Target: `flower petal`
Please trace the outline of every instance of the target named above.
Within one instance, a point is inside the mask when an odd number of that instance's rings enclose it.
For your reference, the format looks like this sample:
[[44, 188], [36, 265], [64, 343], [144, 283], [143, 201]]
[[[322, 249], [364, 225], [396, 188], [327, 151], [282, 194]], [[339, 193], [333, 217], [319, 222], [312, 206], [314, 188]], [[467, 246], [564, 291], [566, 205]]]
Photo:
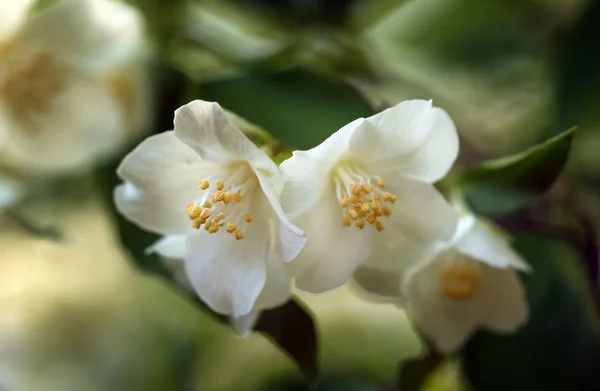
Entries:
[[20, 27], [26, 19], [29, 10], [34, 1], [34, 0], [5, 0], [0, 2], [0, 40], [4, 40], [11, 34], [20, 28]]
[[74, 77], [69, 79], [64, 89], [53, 101], [48, 111], [35, 117], [35, 121], [31, 125], [31, 131], [11, 131], [4, 141], [2, 159], [5, 164], [12, 165], [21, 170], [31, 170], [40, 173], [61, 173], [65, 171], [74, 171], [87, 169], [92, 163], [111, 154], [122, 145], [126, 137], [125, 122], [120, 110], [108, 92], [101, 84], [82, 77]]
[[171, 131], [150, 137], [143, 141], [140, 145], [124, 158], [117, 171], [118, 175], [128, 182], [115, 189], [115, 202], [118, 210], [135, 223], [146, 229], [163, 235], [176, 234], [181, 234], [191, 230], [190, 222], [186, 214], [186, 205], [201, 197], [202, 192], [197, 184], [198, 178], [206, 177], [207, 171], [214, 172], [215, 168], [207, 165], [188, 147], [177, 139]]
[[65, 59], [80, 69], [92, 71], [111, 68], [136, 54], [140, 52], [143, 27], [141, 15], [133, 8], [120, 2], [104, 0], [64, 0], [36, 15], [28, 22], [23, 31], [23, 37], [27, 42], [51, 48], [54, 53]]
[[307, 291], [317, 293], [337, 288], [349, 280], [352, 274], [357, 268], [371, 254], [373, 241], [373, 232], [367, 229], [361, 230], [354, 227], [343, 227], [342, 222], [342, 211], [338, 204], [333, 190], [331, 186], [325, 193], [320, 201], [308, 212], [299, 216], [293, 222], [307, 233], [308, 239], [307, 243], [296, 259], [289, 264], [291, 272], [295, 277], [295, 281], [298, 288]]
[[162, 238], [156, 242], [146, 250], [147, 253], [151, 253], [156, 252], [161, 256], [168, 259], [184, 260], [186, 253], [186, 235], [167, 235]]
[[396, 106], [366, 119], [363, 125], [352, 136], [349, 143], [351, 155], [359, 157], [365, 163], [395, 167], [395, 171], [429, 182], [436, 181], [445, 175], [458, 155], [458, 138], [455, 126], [446, 112], [441, 109], [432, 106], [431, 101], [415, 100], [402, 102]]
[[386, 270], [368, 267], [369, 266], [361, 266], [353, 273], [353, 280], [360, 288], [369, 293], [377, 296], [390, 297], [399, 297], [401, 294], [400, 288], [401, 278], [400, 274], [393, 271]]
[[240, 131], [230, 123], [224, 111], [218, 103], [196, 100], [181, 107], [175, 111], [175, 135], [192, 148], [205, 160], [220, 164], [227, 164], [242, 161], [247, 161], [255, 168], [264, 170], [271, 173], [278, 172], [277, 167], [267, 155], [254, 144]]
[[268, 178], [260, 170], [254, 170], [263, 192], [267, 199], [272, 213], [276, 232], [272, 233], [276, 239], [274, 243], [274, 256], [278, 262], [288, 262], [294, 259], [306, 244], [307, 238], [305, 232], [300, 229], [289, 220], [282, 208], [274, 189], [269, 182]]
[[257, 219], [252, 224], [253, 228], [246, 231], [244, 239], [236, 240], [233, 235], [222, 232], [212, 235], [203, 230], [196, 231], [188, 236], [187, 245], [187, 256], [185, 262], [187, 275], [197, 294], [216, 312], [237, 317], [248, 314], [252, 310], [259, 295], [265, 286], [266, 276], [266, 266], [270, 247], [268, 222], [264, 219]]
[[241, 336], [245, 337], [249, 335], [253, 329], [261, 314], [261, 311], [252, 311], [247, 314], [237, 317], [231, 317], [231, 323], [236, 333]]
[[364, 119], [360, 118], [346, 125], [328, 138], [318, 146], [308, 151], [294, 151], [292, 157], [282, 162], [280, 168], [284, 177], [284, 186], [281, 198], [283, 209], [293, 217], [305, 212], [314, 206], [322, 197], [329, 182], [328, 174], [334, 164], [347, 153], [348, 141], [352, 134], [362, 123]]
[[524, 259], [515, 251], [510, 246], [508, 241], [501, 231], [490, 222], [486, 222], [480, 218], [475, 221], [472, 227], [457, 241], [456, 246], [457, 251], [497, 268], [514, 268], [525, 271], [529, 271], [530, 267]]
[[498, 269], [480, 263], [480, 268], [485, 282], [470, 300], [455, 301], [446, 297], [439, 282], [441, 273], [445, 265], [446, 257], [452, 256], [452, 251], [447, 251], [436, 258], [411, 272], [406, 280], [406, 297], [409, 303], [416, 322], [425, 335], [431, 338], [441, 352], [450, 353], [458, 349], [478, 327], [485, 326], [493, 330], [506, 332], [513, 331], [525, 322], [527, 315], [526, 303], [523, 290], [515, 275], [515, 271], [511, 269]]
[[435, 240], [441, 241], [449, 240], [453, 237], [458, 221], [457, 214], [446, 200], [432, 185], [409, 178], [400, 176], [393, 178], [387, 178], [386, 189], [397, 195], [396, 201], [391, 207], [392, 213], [386, 221], [395, 231], [424, 242]]

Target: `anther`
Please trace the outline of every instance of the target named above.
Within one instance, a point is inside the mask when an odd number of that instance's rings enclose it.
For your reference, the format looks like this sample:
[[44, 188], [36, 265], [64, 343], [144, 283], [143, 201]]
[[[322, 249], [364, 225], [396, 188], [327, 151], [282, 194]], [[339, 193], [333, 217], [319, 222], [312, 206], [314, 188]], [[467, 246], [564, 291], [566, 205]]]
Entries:
[[361, 206], [361, 210], [365, 212], [369, 212], [371, 209], [371, 205], [368, 203], [363, 203]]
[[221, 213], [217, 215], [213, 220], [214, 222], [218, 224], [219, 223], [225, 218], [224, 214]]
[[233, 199], [233, 195], [228, 191], [229, 192], [225, 192], [224, 195], [223, 201], [225, 204], [229, 204], [229, 202]]
[[219, 231], [220, 227], [218, 224], [218, 223], [213, 220], [210, 224], [209, 231], [209, 233], [215, 233]]
[[372, 215], [367, 216], [366, 220], [371, 224], [375, 223], [377, 221], [377, 217], [374, 214], [370, 214]]
[[223, 201], [224, 197], [224, 193], [221, 191], [217, 191], [211, 194], [211, 200], [215, 203], [222, 201]]
[[245, 214], [244, 217], [245, 221], [249, 223], [251, 223], [253, 221], [253, 217], [252, 214]]
[[209, 201], [205, 201], [202, 206], [205, 208], [211, 208], [212, 206], [212, 205]]
[[203, 209], [199, 215], [199, 217], [200, 217], [206, 220], [207, 219], [211, 216], [211, 211], [208, 209]]
[[377, 217], [381, 217], [383, 213], [382, 212], [382, 208], [378, 207], [373, 209], [373, 214]]
[[232, 233], [236, 231], [236, 224], [232, 222], [228, 222], [226, 225], [226, 230], [228, 233]]
[[361, 189], [361, 185], [357, 184], [359, 183], [354, 183], [351, 188], [351, 194], [354, 195], [358, 195], [360, 193]]
[[358, 212], [356, 210], [352, 209], [348, 212], [349, 217], [353, 220], [356, 220], [358, 217]]
[[346, 215], [342, 218], [342, 222], [343, 226], [347, 227], [351, 226], [352, 221], [350, 217]]
[[381, 178], [377, 178], [376, 182], [378, 187], [382, 188], [385, 187], [385, 183], [383, 179]]
[[386, 216], [390, 216], [392, 213], [391, 209], [387, 206], [383, 206], [381, 209], [381, 212]]
[[199, 181], [199, 185], [202, 190], [205, 190], [209, 188], [210, 186], [210, 185], [208, 181], [209, 180], [203, 179]]
[[203, 211], [204, 210], [200, 207], [196, 205], [191, 205], [191, 208], [189, 205], [187, 211], [188, 217], [192, 220], [196, 219], [197, 218], [202, 215]]
[[384, 230], [384, 226], [382, 222], [378, 220], [377, 220], [375, 224], [375, 228], [380, 232]]
[[224, 186], [224, 182], [223, 182], [219, 180], [220, 181], [217, 181], [216, 185], [216, 189], [220, 191], [223, 190]]
[[244, 236], [240, 230], [236, 230], [235, 233], [235, 238], [236, 240], [240, 240], [244, 238]]
[[202, 225], [204, 221], [203, 219], [199, 218], [192, 221], [192, 227], [195, 229], [199, 229]]
[[242, 201], [242, 197], [241, 193], [237, 193], [233, 194], [233, 199], [236, 203], [240, 203]]
[[366, 184], [365, 186], [364, 184], [360, 186], [360, 191], [364, 194], [368, 194], [372, 191], [370, 189]]
[[356, 227], [360, 228], [358, 229], [363, 229], [365, 225], [365, 220], [361, 219], [356, 222]]
[[340, 207], [341, 205], [344, 209], [345, 208], [349, 205], [350, 200], [347, 198], [345, 197], [339, 200]]

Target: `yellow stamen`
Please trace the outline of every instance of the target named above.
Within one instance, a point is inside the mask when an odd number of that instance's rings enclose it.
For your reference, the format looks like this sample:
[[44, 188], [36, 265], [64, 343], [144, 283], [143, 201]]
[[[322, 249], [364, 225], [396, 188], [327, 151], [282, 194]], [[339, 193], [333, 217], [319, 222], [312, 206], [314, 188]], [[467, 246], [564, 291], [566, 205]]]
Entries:
[[381, 178], [377, 178], [376, 182], [378, 187], [382, 188], [385, 187], [385, 183], [383, 179]]
[[383, 206], [381, 209], [381, 212], [386, 216], [390, 216], [392, 213], [391, 209], [387, 206]]
[[224, 214], [221, 213], [217, 215], [213, 220], [214, 222], [219, 223], [225, 218]]
[[205, 179], [201, 179], [203, 180], [199, 181], [199, 185], [202, 190], [205, 190], [209, 188], [210, 186], [209, 181]]
[[225, 204], [229, 204], [229, 202], [233, 199], [233, 195], [229, 192], [225, 192], [224, 195], [223, 201]]
[[368, 203], [363, 203], [361, 206], [361, 210], [364, 212], [369, 212], [371, 209], [371, 205]]
[[236, 231], [236, 224], [232, 222], [228, 222], [226, 225], [226, 231], [229, 233], [234, 233], [232, 232]]
[[382, 222], [378, 220], [377, 220], [375, 224], [375, 228], [380, 232], [384, 230], [384, 226]]
[[375, 215], [371, 214], [372, 215], [367, 216], [366, 220], [371, 224], [375, 223], [377, 221], [377, 217]]
[[354, 195], [358, 195], [360, 193], [361, 189], [361, 185], [357, 184], [359, 183], [354, 183], [351, 188], [351, 194]]
[[356, 227], [360, 228], [358, 229], [363, 229], [365, 225], [365, 220], [361, 219], [356, 222]]
[[251, 223], [253, 221], [253, 217], [252, 214], [245, 214], [244, 217], [245, 221], [249, 223]]
[[203, 210], [202, 210], [199, 216], [204, 219], [206, 220], [207, 219], [211, 216], [211, 211], [209, 209], [205, 209]]
[[212, 205], [209, 201], [205, 201], [202, 206], [205, 208], [211, 208], [212, 206]]
[[220, 181], [217, 181], [216, 185], [216, 189], [220, 191], [223, 190], [224, 186], [224, 182], [223, 182], [219, 180]]
[[345, 197], [339, 200], [340, 207], [341, 205], [344, 209], [345, 208], [349, 205], [350, 201], [347, 197]]
[[342, 222], [343, 226], [347, 227], [351, 226], [351, 222], [352, 222], [351, 218], [349, 216], [345, 216], [342, 218]]
[[353, 209], [348, 212], [348, 216], [353, 220], [356, 220], [358, 217], [358, 212], [355, 210]]
[[196, 205], [188, 205], [187, 211], [188, 217], [192, 220], [196, 219], [197, 218], [201, 215], [203, 211], [202, 208]]
[[377, 217], [381, 217], [383, 213], [382, 212], [382, 208], [381, 208], [378, 207], [373, 209], [373, 214]]
[[241, 193], [236, 193], [233, 195], [233, 199], [236, 203], [240, 203], [242, 201], [242, 197]]
[[213, 220], [210, 224], [209, 230], [209, 233], [215, 233], [219, 231], [220, 227], [218, 223]]
[[192, 221], [192, 227], [195, 229], [199, 229], [201, 227], [204, 222], [204, 220], [200, 218], [198, 218]]
[[482, 275], [476, 268], [469, 266], [459, 266], [449, 265], [444, 268], [440, 276], [442, 288], [444, 295], [452, 300], [459, 301], [469, 300], [471, 298], [475, 295], [477, 290], [485, 281]]
[[244, 238], [244, 236], [241, 231], [237, 230], [235, 232], [235, 238], [236, 240], [240, 240]]

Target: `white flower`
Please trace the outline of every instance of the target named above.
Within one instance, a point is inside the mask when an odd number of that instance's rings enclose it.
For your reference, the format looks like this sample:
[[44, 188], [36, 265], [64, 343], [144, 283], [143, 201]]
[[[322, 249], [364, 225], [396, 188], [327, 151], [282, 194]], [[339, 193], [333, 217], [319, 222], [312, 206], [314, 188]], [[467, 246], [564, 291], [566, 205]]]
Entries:
[[517, 271], [529, 271], [529, 266], [510, 246], [507, 240], [496, 227], [487, 222], [470, 215], [461, 218], [453, 239], [446, 243], [432, 246], [430, 254], [413, 267], [407, 270], [403, 278], [403, 296], [407, 300], [415, 321], [424, 334], [430, 337], [440, 351], [449, 352], [457, 350], [478, 327], [483, 327], [496, 332], [512, 332], [525, 323], [528, 317], [528, 309], [524, 290], [517, 275]]
[[150, 98], [147, 89], [141, 17], [134, 9], [122, 3], [109, 0], [64, 0], [30, 16], [29, 9], [34, 2], [30, 0], [0, 0], [0, 164], [24, 172], [37, 174], [54, 173], [87, 168], [95, 161], [108, 155], [130, 138], [132, 131], [139, 131], [147, 126], [149, 111], [147, 105]]
[[269, 292], [265, 301], [267, 305], [287, 299], [290, 289], [290, 281], [285, 274], [283, 263], [291, 261], [306, 242], [305, 233], [289, 222], [280, 205], [274, 187], [281, 181], [278, 169], [270, 159], [237, 129], [231, 125], [220, 106], [215, 103], [195, 101], [175, 111], [175, 130], [149, 137], [123, 160], [117, 174], [127, 182], [116, 189], [115, 198], [118, 209], [130, 219], [145, 229], [167, 236], [154, 249], [168, 257], [184, 259], [187, 277], [197, 293], [214, 311], [235, 316], [247, 315], [254, 307], [260, 294], [273, 286], [275, 292]]
[[294, 217], [293, 221], [308, 234], [309, 241], [301, 254], [290, 264], [300, 289], [319, 293], [343, 285], [361, 263], [377, 264], [384, 268], [395, 268], [396, 264], [419, 254], [422, 249], [422, 242], [450, 239], [455, 230], [457, 219], [456, 214], [432, 184], [447, 173], [458, 153], [458, 141], [455, 126], [447, 114], [427, 101], [415, 100], [405, 102], [366, 119], [360, 118], [343, 127], [317, 147], [307, 151], [297, 151], [280, 166], [286, 180], [281, 199], [285, 210]]

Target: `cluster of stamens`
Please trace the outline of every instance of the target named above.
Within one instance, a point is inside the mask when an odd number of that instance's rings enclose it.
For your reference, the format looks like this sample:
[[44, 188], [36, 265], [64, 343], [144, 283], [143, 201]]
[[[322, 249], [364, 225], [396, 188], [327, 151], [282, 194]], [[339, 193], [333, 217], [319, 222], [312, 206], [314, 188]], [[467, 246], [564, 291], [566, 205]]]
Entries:
[[475, 267], [467, 265], [447, 265], [442, 271], [440, 276], [443, 293], [449, 298], [456, 301], [463, 301], [468, 300], [474, 296], [479, 287], [483, 285], [485, 280], [480, 272]]
[[7, 109], [23, 122], [23, 128], [31, 131], [38, 130], [34, 125], [35, 117], [48, 111], [57, 94], [65, 90], [67, 74], [65, 66], [56, 61], [51, 52], [42, 49], [29, 53], [17, 53], [12, 45], [0, 47], [0, 98]]
[[397, 197], [394, 193], [379, 190], [385, 187], [383, 179], [377, 177], [376, 184], [368, 183], [353, 183], [350, 190], [350, 195], [339, 200], [340, 206], [344, 209], [345, 213], [342, 219], [342, 224], [346, 227], [350, 227], [353, 223], [358, 229], [363, 229], [367, 223], [371, 224], [379, 231], [384, 230], [384, 224], [379, 218], [383, 216], [390, 216], [392, 212], [389, 206], [384, 203], [393, 204]]
[[[221, 212], [213, 216], [214, 208], [220, 204], [225, 205], [232, 203], [239, 204], [243, 198], [240, 192], [223, 191], [225, 184], [221, 181], [217, 181], [215, 187], [216, 190], [210, 194], [210, 201], [206, 200], [201, 205], [191, 204], [187, 204], [187, 214], [192, 223], [192, 227], [196, 229], [204, 228], [208, 232], [212, 234], [220, 231], [223, 227], [226, 232], [234, 235], [237, 240], [243, 240], [244, 236], [234, 221], [225, 221], [225, 214]], [[211, 186], [207, 179], [203, 179], [198, 183], [201, 190], [206, 190]], [[244, 214], [243, 218], [247, 223], [251, 223], [253, 219], [252, 214]]]

